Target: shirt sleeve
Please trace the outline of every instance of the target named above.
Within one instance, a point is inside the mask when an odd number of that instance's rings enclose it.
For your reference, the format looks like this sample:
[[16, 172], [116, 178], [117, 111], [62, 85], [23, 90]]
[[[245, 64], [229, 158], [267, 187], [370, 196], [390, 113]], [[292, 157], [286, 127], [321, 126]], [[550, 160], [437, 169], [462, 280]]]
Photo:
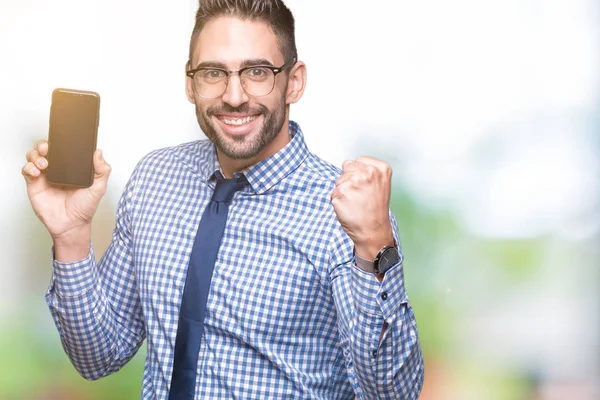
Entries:
[[100, 262], [96, 264], [93, 247], [85, 259], [71, 263], [62, 263], [54, 260], [51, 280], [46, 296], [46, 301], [59, 333], [64, 350], [79, 373], [86, 379], [95, 380], [118, 370], [134, 356], [145, 338], [145, 331], [141, 306], [137, 292], [131, 240], [130, 207], [134, 194], [133, 178], [128, 184], [119, 202], [117, 213], [117, 222], [112, 237], [112, 242]]
[[[338, 324], [341, 340], [345, 355], [347, 371], [357, 397], [363, 399], [418, 399], [423, 384], [424, 370], [415, 317], [405, 291], [402, 256], [399, 263], [387, 271], [382, 282], [379, 282], [375, 275], [364, 271], [357, 267], [353, 255], [353, 243], [345, 233], [341, 230], [331, 250], [330, 271], [331, 284], [338, 315]], [[396, 238], [396, 243], [400, 243], [397, 233], [395, 218], [390, 214]], [[380, 341], [384, 321], [389, 325]]]

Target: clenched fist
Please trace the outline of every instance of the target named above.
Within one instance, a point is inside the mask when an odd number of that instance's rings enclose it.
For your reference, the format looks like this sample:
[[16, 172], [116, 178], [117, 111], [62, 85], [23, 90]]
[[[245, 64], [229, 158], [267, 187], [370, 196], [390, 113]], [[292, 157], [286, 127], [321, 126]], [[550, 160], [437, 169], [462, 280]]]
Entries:
[[345, 231], [354, 243], [356, 252], [360, 257], [370, 260], [374, 259], [381, 248], [385, 246], [394, 246], [394, 239], [389, 214], [389, 205], [390, 201], [392, 169], [387, 163], [371, 157], [360, 157], [354, 161], [347, 161], [342, 164], [343, 173], [336, 181], [336, 186], [331, 195], [331, 200], [338, 219]]

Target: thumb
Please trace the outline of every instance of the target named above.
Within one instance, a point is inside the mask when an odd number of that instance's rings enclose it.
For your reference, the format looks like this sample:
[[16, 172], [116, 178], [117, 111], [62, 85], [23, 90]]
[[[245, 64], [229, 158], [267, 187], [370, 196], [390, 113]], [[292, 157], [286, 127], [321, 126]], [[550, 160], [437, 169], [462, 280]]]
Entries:
[[103, 159], [102, 151], [98, 149], [94, 154], [94, 167], [95, 173], [93, 187], [104, 191], [106, 187], [111, 170], [111, 166]]

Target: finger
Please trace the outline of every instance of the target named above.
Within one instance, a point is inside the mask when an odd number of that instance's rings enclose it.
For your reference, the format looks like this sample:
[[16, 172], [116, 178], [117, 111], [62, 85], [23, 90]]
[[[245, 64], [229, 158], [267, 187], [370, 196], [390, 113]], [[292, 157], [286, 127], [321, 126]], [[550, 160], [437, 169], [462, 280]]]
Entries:
[[362, 156], [356, 159], [356, 163], [361, 165], [361, 169], [365, 172], [369, 180], [378, 179], [383, 178], [385, 182], [390, 182], [392, 177], [392, 169], [390, 165], [380, 160], [374, 158], [372, 157]]
[[34, 148], [42, 157], [46, 157], [48, 152], [48, 148], [49, 148], [47, 140], [43, 139], [41, 139], [35, 142]]
[[355, 161], [353, 160], [345, 160], [342, 164], [342, 169], [344, 169], [344, 168], [349, 166], [350, 165]]
[[347, 204], [346, 203], [342, 193], [335, 191], [331, 193], [331, 198], [330, 200], [336, 214], [338, 215], [346, 213]]
[[361, 163], [355, 160], [348, 160], [343, 162], [342, 166], [342, 170], [346, 173], [347, 172], [351, 172], [356, 171], [362, 168], [363, 166]]
[[348, 180], [336, 186], [331, 193], [331, 197], [333, 198], [344, 199], [348, 197], [348, 196], [352, 194], [356, 187], [353, 183], [352, 180]]
[[337, 213], [339, 208], [340, 208], [340, 204], [339, 206], [341, 200], [339, 198], [333, 197], [331, 198], [331, 202], [335, 212]]
[[333, 189], [329, 197], [333, 200], [334, 199], [341, 199], [343, 196], [343, 192], [337, 187]]
[[105, 178], [109, 175], [111, 171], [111, 167], [106, 161], [103, 156], [103, 152], [99, 149], [94, 152], [94, 165], [95, 173], [98, 178]]
[[41, 156], [36, 150], [31, 150], [27, 153], [26, 157], [27, 161], [28, 161], [34, 164], [38, 169], [43, 170], [47, 168], [48, 164], [48, 162], [46, 158]]
[[[334, 203], [337, 201], [338, 203], [341, 199], [341, 196], [339, 192], [336, 190], [335, 190], [331, 192], [330, 197], [331, 202]], [[335, 203], [334, 206], [335, 208]]]
[[346, 172], [341, 175], [336, 179], [335, 183], [336, 187], [340, 186], [341, 185], [356, 178], [357, 174], [359, 174], [359, 171], [349, 171], [351, 172]]
[[376, 158], [369, 156], [360, 156], [355, 160], [357, 161], [368, 165], [379, 166], [386, 163]]
[[38, 155], [38, 154], [37, 150], [33, 149], [31, 150], [30, 150], [26, 153], [25, 157], [27, 161], [32, 161], [32, 159]]
[[31, 162], [27, 162], [23, 167], [21, 172], [25, 179], [28, 184], [32, 183], [41, 175], [41, 171]]
[[383, 161], [375, 158], [374, 157], [364, 156], [359, 156], [356, 161], [366, 166], [371, 166], [377, 168], [378, 170], [387, 174], [387, 173], [391, 174], [391, 169], [390, 165]]

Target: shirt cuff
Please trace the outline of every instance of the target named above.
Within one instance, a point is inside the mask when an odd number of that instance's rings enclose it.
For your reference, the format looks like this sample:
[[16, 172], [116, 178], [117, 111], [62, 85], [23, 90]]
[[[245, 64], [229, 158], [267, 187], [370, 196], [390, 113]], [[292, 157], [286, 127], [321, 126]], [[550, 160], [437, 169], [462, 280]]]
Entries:
[[384, 319], [389, 321], [401, 305], [408, 302], [407, 295], [404, 286], [403, 266], [401, 261], [391, 268], [385, 273], [383, 281], [380, 283], [375, 274], [369, 273], [364, 271], [352, 263], [352, 277], [353, 295], [355, 303], [361, 311], [368, 314], [383, 315]]
[[95, 265], [95, 255], [92, 247], [90, 245], [90, 250], [87, 257], [78, 261], [67, 263], [59, 262], [53, 258], [53, 264], [51, 280], [49, 292], [54, 291], [59, 297], [72, 297], [88, 291], [93, 285], [97, 279], [98, 274]]

